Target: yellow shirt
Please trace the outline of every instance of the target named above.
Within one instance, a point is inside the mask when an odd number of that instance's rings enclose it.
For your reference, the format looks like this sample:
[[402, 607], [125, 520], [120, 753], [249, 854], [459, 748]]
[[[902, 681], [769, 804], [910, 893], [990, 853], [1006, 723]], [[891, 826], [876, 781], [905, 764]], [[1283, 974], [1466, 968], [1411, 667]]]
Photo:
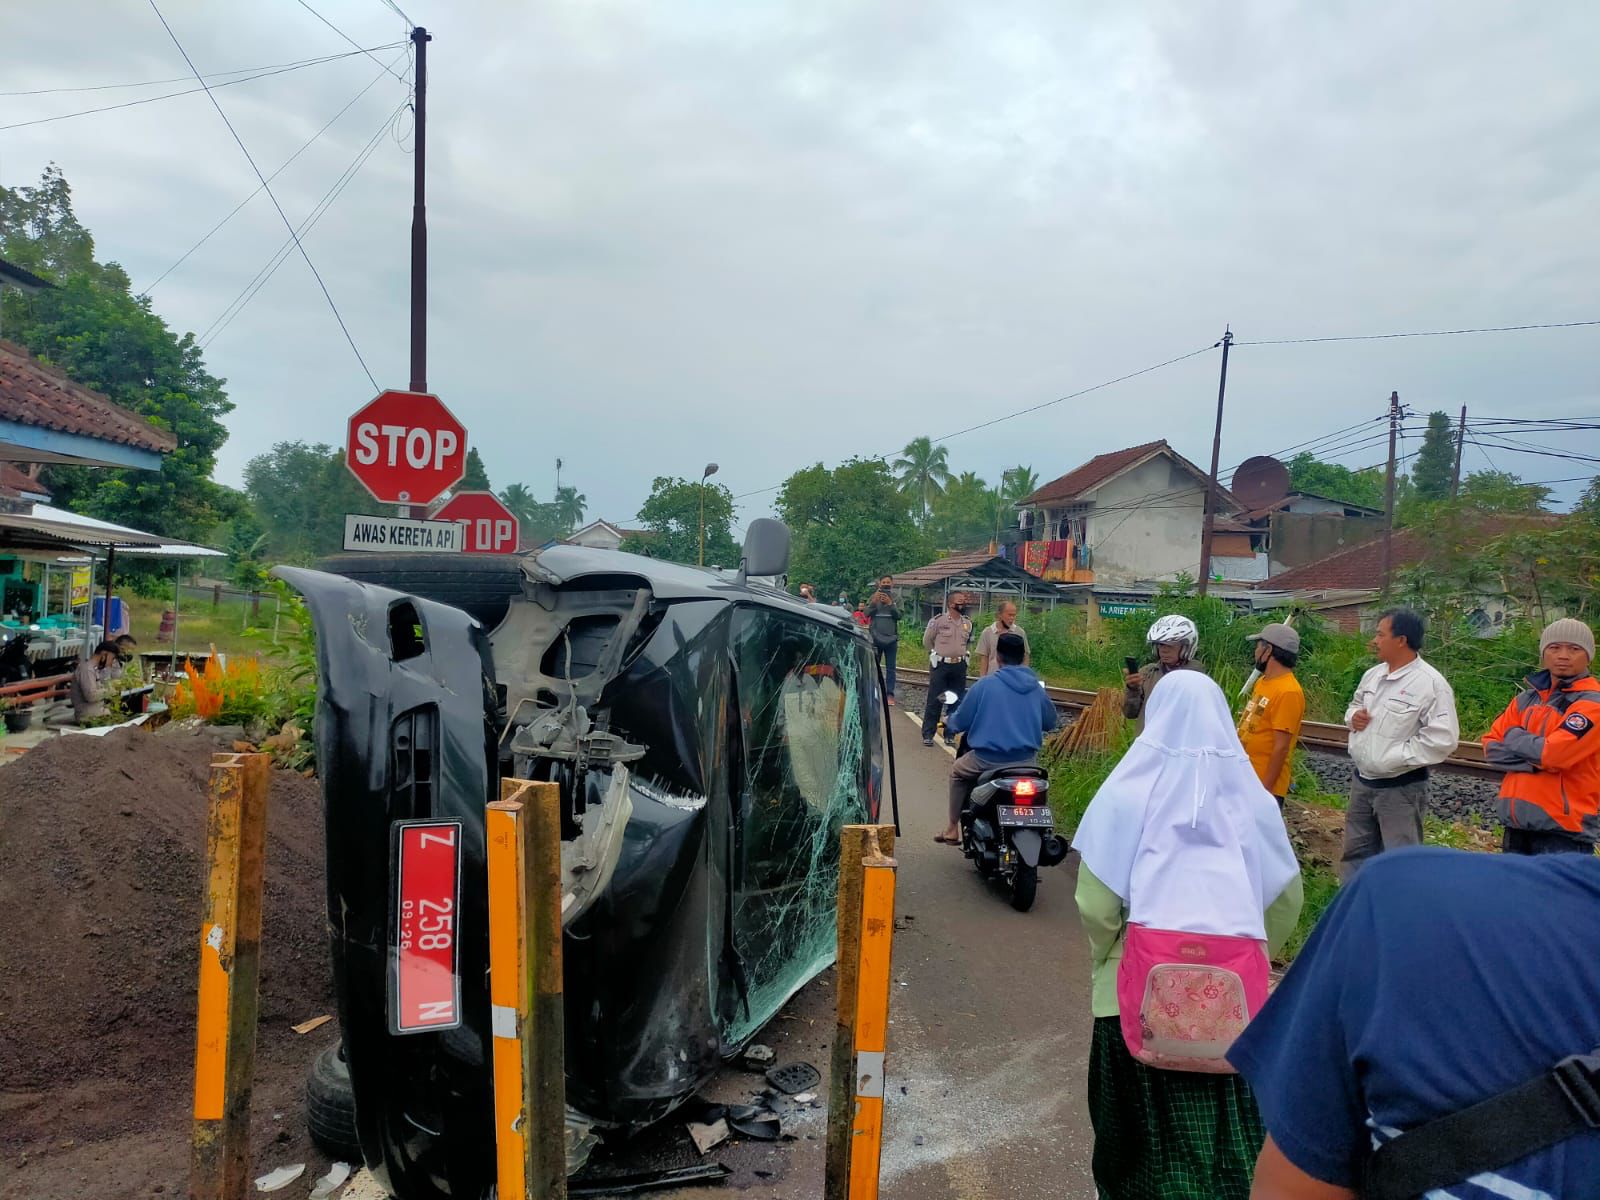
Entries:
[[[1263, 677], [1255, 684], [1251, 698], [1241, 715], [1238, 731], [1245, 750], [1262, 783], [1276, 796], [1283, 797], [1289, 789], [1293, 751], [1299, 737], [1305, 710], [1303, 689], [1291, 672], [1272, 679]], [[1265, 775], [1274, 751], [1275, 734], [1280, 730], [1291, 735], [1289, 751], [1277, 780], [1268, 780]]]

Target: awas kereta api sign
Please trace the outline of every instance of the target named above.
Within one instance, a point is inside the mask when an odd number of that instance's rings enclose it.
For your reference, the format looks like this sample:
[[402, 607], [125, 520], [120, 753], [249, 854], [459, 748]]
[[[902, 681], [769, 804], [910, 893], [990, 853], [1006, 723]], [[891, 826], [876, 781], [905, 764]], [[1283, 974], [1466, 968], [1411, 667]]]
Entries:
[[435, 395], [400, 391], [384, 391], [349, 418], [347, 441], [347, 466], [377, 500], [390, 504], [427, 505], [461, 481], [465, 473], [467, 449], [466, 430]]
[[476, 554], [515, 554], [519, 544], [519, 529], [517, 517], [491, 492], [469, 491], [458, 493], [431, 515], [431, 522], [456, 522], [464, 532], [464, 552]]

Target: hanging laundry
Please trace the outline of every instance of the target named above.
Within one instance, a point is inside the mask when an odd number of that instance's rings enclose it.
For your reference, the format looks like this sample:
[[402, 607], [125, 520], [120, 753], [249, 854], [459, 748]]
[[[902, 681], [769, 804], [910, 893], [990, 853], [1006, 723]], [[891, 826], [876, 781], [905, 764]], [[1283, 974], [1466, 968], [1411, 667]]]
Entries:
[[1025, 543], [1023, 565], [1025, 570], [1029, 573], [1036, 576], [1042, 576], [1048, 564], [1048, 543], [1037, 541]]

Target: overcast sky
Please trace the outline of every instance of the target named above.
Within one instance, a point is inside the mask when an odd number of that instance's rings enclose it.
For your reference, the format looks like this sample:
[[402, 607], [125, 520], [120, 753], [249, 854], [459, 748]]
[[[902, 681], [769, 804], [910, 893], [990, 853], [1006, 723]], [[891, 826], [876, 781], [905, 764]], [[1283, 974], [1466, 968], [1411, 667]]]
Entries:
[[[400, 0], [434, 34], [429, 64], [430, 385], [466, 424], [497, 488], [518, 480], [548, 495], [558, 455], [596, 517], [630, 520], [657, 474], [696, 477], [709, 459], [735, 493], [757, 492], [809, 463], [890, 452], [918, 433], [941, 436], [1215, 343], [1228, 322], [1242, 341], [1599, 318], [1600, 5], [1175, 3], [699, 2]], [[1382, 415], [1392, 389], [1413, 409], [1540, 417], [1600, 415], [1600, 327], [1479, 336], [1236, 348], [1230, 367], [1224, 467]], [[63, 167], [99, 251], [145, 287], [257, 186], [250, 168], [203, 93], [76, 119], [0, 131], [0, 183], [31, 183], [50, 160]], [[218, 477], [236, 485], [247, 459], [283, 439], [342, 443], [345, 417], [373, 393], [304, 262], [293, 256], [207, 347], [236, 404]], [[993, 480], [1021, 461], [1049, 479], [1093, 454], [1160, 437], [1204, 465], [1214, 417], [1218, 355], [1211, 353], [950, 442], [951, 465]], [[406, 386], [411, 123], [404, 113], [305, 241], [379, 384]], [[273, 171], [365, 87], [372, 85], [272, 186], [291, 219], [308, 215], [407, 95], [367, 57], [355, 56], [215, 92], [259, 165]], [[9, 0], [0, 91], [174, 79], [187, 70], [146, 0]], [[162, 0], [162, 10], [202, 71], [268, 66], [351, 49], [296, 0], [233, 4]], [[174, 328], [205, 332], [268, 261], [287, 234], [261, 195], [150, 293]], [[329, 20], [404, 72], [403, 22], [378, 0], [308, 0]], [[174, 86], [0, 98], [0, 125], [180, 89]], [[1590, 474], [1593, 463], [1490, 450], [1494, 464], [1541, 481]], [[1526, 439], [1600, 457], [1600, 434]], [[1341, 455], [1353, 467], [1379, 462], [1381, 446]], [[769, 492], [744, 502], [744, 519], [766, 512]]]

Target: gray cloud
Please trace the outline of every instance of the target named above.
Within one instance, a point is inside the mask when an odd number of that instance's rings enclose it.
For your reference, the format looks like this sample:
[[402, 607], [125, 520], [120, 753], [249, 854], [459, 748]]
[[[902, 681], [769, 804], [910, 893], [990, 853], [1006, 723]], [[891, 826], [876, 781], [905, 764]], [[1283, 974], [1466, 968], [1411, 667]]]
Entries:
[[[1228, 321], [1246, 339], [1594, 318], [1600, 91], [1590, 60], [1600, 21], [1592, 6], [1169, 4], [1104, 8], [1049, 3], [549, 4], [409, 2], [408, 12], [437, 31], [430, 64], [431, 384], [469, 426], [494, 479], [548, 490], [558, 454], [598, 516], [630, 517], [656, 474], [694, 475], [709, 457], [736, 493], [763, 488], [809, 462], [888, 451], [917, 433], [943, 434], [1213, 342]], [[1282, 448], [1379, 412], [1392, 388], [1413, 406], [1509, 415], [1600, 414], [1599, 329], [1482, 337], [1238, 350], [1232, 364], [1225, 462]], [[255, 185], [203, 95], [0, 135], [0, 173], [15, 184], [60, 161], [103, 254], [150, 280]], [[250, 455], [287, 436], [333, 441], [370, 390], [302, 263], [292, 259], [207, 352], [239, 405], [221, 472], [233, 481]], [[954, 465], [992, 478], [1018, 460], [1051, 475], [1095, 453], [1161, 435], [1198, 460], [1208, 455], [1216, 358], [1205, 357], [980, 433], [951, 446]], [[409, 164], [404, 136], [380, 149], [306, 242], [380, 383], [405, 383]], [[8, 14], [8, 89], [180, 75], [182, 66], [144, 3], [58, 0]], [[217, 93], [264, 168], [288, 156], [378, 71], [358, 57]], [[284, 61], [348, 48], [296, 4], [227, 7], [169, 0], [162, 8], [206, 70]], [[155, 292], [156, 307], [179, 329], [207, 327], [285, 236], [260, 198]], [[274, 185], [291, 216], [307, 213], [402, 96], [381, 82]], [[373, 0], [319, 0], [317, 8], [369, 46], [398, 38], [398, 22]], [[1539, 480], [1584, 474], [1585, 464], [1492, 452], [1498, 464]], [[11, 120], [77, 107], [80, 96], [6, 100]]]

